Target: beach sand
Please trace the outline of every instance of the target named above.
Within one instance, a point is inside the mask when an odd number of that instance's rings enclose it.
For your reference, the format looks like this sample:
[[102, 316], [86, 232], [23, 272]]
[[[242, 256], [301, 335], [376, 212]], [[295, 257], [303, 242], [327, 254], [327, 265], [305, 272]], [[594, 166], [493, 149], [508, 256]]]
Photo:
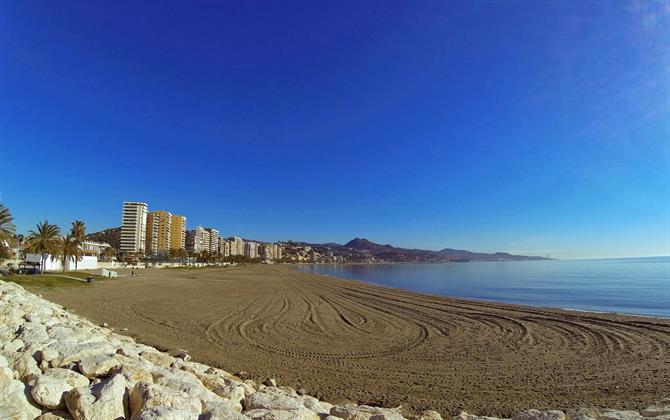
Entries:
[[166, 350], [186, 349], [196, 361], [211, 364], [232, 372], [245, 371], [254, 379], [276, 378], [280, 384], [305, 389], [308, 393], [334, 403], [348, 401], [387, 406], [401, 406], [413, 412], [431, 408], [447, 415], [462, 409], [481, 415], [509, 416], [527, 408], [564, 409], [587, 405], [640, 409], [670, 394], [670, 320], [572, 312], [431, 296], [317, 275], [296, 272], [289, 266], [253, 266], [236, 268], [191, 270], [143, 269], [138, 277], [124, 277], [87, 287], [32, 290], [97, 322], [106, 322], [121, 333]]

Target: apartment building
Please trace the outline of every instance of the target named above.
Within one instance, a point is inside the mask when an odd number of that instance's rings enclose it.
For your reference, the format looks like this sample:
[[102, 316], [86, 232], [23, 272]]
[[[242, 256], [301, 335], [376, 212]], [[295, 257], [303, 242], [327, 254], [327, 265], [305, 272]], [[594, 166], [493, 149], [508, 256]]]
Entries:
[[249, 241], [249, 242], [244, 243], [244, 256], [252, 259], [256, 258], [259, 258], [258, 247], [258, 243]]
[[219, 232], [217, 229], [211, 228], [205, 228], [206, 231], [209, 232], [209, 241], [208, 246], [209, 248], [209, 252], [215, 254], [219, 252]]
[[147, 215], [145, 250], [146, 254], [154, 256], [158, 254], [158, 218], [154, 213], [150, 212]]
[[161, 211], [150, 212], [157, 220], [158, 224], [157, 247], [157, 252], [160, 254], [167, 254], [171, 248], [171, 236], [172, 220], [173, 216], [169, 211], [159, 210]]
[[219, 239], [219, 251], [222, 256], [227, 257], [231, 255], [230, 252], [230, 242], [221, 236]]
[[186, 217], [181, 215], [172, 215], [171, 221], [170, 232], [170, 242], [169, 249], [186, 249]]
[[230, 240], [230, 255], [244, 255], [244, 242], [241, 238], [237, 237], [232, 237]]
[[147, 203], [141, 202], [124, 202], [122, 212], [121, 242], [120, 247], [121, 251], [125, 253], [141, 254], [145, 252], [146, 238], [146, 230], [148, 207]]
[[187, 250], [193, 253], [199, 253], [203, 251], [210, 251], [210, 239], [211, 235], [210, 232], [205, 229], [201, 226], [198, 226], [197, 228], [189, 231], [187, 236], [186, 247]]

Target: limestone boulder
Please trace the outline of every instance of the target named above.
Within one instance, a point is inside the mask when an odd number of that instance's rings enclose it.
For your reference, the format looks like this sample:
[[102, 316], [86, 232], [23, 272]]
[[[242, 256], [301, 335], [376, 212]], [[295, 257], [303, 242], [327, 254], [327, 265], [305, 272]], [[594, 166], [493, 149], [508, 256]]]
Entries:
[[[470, 414], [464, 411], [462, 411], [457, 415], [453, 417], [452, 416], [452, 420], [501, 420], [495, 417], [481, 416]], [[441, 419], [442, 417], [437, 413], [433, 411], [423, 412], [428, 414], [423, 417], [418, 417], [418, 419], [424, 420], [433, 419]], [[435, 413], [438, 417], [435, 417]]]
[[639, 420], [643, 417], [637, 411], [629, 410], [614, 410], [606, 409], [598, 416], [597, 420]]
[[256, 409], [245, 411], [244, 414], [247, 418], [254, 420], [320, 420], [320, 417], [312, 411], [303, 407], [295, 410], [267, 409]]
[[374, 407], [363, 405], [348, 404], [346, 405], [337, 405], [332, 407], [330, 411], [330, 415], [338, 417], [347, 420], [401, 420], [405, 419], [398, 409], [394, 409]]
[[301, 395], [299, 398], [303, 403], [305, 407], [318, 414], [326, 416], [329, 415], [331, 409], [333, 405], [326, 402], [320, 401], [312, 396], [306, 395]]
[[145, 409], [135, 416], [134, 415], [131, 420], [198, 420], [199, 416], [188, 410], [184, 410], [169, 406], [162, 406]]
[[113, 369], [120, 367], [121, 363], [115, 358], [105, 355], [99, 355], [82, 358], [78, 363], [79, 371], [87, 377], [92, 378], [103, 376], [107, 376]]
[[25, 383], [29, 382], [38, 378], [42, 373], [41, 369], [39, 368], [35, 359], [31, 354], [27, 353], [21, 353], [15, 357], [12, 365], [12, 369], [14, 370], [16, 378], [20, 380]]
[[65, 408], [65, 394], [74, 388], [87, 386], [89, 382], [87, 378], [73, 371], [69, 371], [65, 369], [52, 369], [37, 378], [31, 390], [31, 395], [38, 404], [50, 410]]
[[242, 409], [241, 404], [230, 401], [227, 401], [222, 403], [209, 403], [201, 416], [201, 420], [241, 420], [249, 418], [239, 413]]
[[10, 377], [10, 372], [8, 368], [3, 368], [0, 372], [0, 418], [4, 419], [21, 420], [31, 420], [42, 414], [42, 410], [36, 406], [29, 396], [26, 385], [20, 381]]
[[261, 409], [274, 410], [280, 410], [293, 411], [305, 408], [303, 401], [297, 396], [278, 388], [272, 387], [267, 387], [262, 390], [252, 394], [250, 396], [246, 397], [244, 405], [247, 410]]
[[130, 395], [130, 410], [133, 415], [139, 414], [140, 412], [150, 408], [166, 406], [189, 411], [195, 414], [200, 414], [202, 410], [202, 405], [200, 401], [191, 397], [183, 392], [170, 389], [163, 386], [149, 383], [139, 382], [134, 387]]
[[438, 412], [431, 410], [425, 410], [415, 417], [416, 420], [443, 420], [443, 417]]
[[128, 401], [126, 389], [126, 382], [123, 376], [116, 375], [111, 378], [89, 387], [85, 387], [75, 388], [66, 395], [65, 400], [68, 410], [75, 420], [102, 419], [114, 419], [125, 418], [128, 413]]
[[522, 412], [513, 417], [513, 420], [565, 420], [565, 413], [561, 411], [555, 410], [542, 411], [531, 409]]
[[641, 415], [645, 417], [655, 417], [667, 415], [670, 415], [670, 398], [666, 398], [652, 405], [641, 411]]
[[68, 412], [64, 410], [55, 410], [43, 414], [35, 419], [36, 420], [72, 420], [72, 418]]
[[167, 368], [170, 368], [175, 361], [175, 358], [166, 353], [159, 352], [155, 351], [143, 351], [140, 355], [142, 358], [155, 365]]

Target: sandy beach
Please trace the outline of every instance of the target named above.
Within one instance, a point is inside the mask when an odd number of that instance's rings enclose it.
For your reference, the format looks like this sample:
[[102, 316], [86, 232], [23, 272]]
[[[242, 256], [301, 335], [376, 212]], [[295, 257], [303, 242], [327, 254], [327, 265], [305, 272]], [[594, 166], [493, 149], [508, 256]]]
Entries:
[[336, 403], [346, 401], [405, 408], [414, 412], [430, 408], [447, 415], [462, 409], [482, 415], [509, 416], [527, 408], [564, 409], [591, 404], [616, 408], [642, 408], [670, 393], [670, 320], [562, 311], [431, 296], [329, 277], [302, 273], [285, 266], [254, 266], [224, 269], [179, 270], [157, 269], [141, 270], [139, 277], [125, 277], [81, 288], [31, 289], [96, 322], [106, 322], [118, 331], [165, 350], [186, 349], [194, 359], [233, 372], [245, 371], [254, 379], [276, 378], [280, 384], [302, 389], [322, 399]]

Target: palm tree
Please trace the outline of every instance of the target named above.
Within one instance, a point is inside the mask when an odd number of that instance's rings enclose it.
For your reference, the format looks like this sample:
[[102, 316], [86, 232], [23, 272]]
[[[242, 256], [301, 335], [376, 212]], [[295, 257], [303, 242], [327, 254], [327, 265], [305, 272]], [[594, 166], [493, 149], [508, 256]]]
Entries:
[[110, 261], [109, 260], [116, 255], [116, 251], [112, 247], [108, 247], [104, 250], [103, 254], [106, 260]]
[[[81, 249], [81, 244], [84, 240], [86, 227], [84, 222], [79, 220], [75, 220], [75, 221], [71, 223], [71, 231], [70, 235], [77, 243], [77, 247]], [[78, 268], [78, 261], [82, 259], [81, 256], [81, 252], [79, 252], [78, 258], [75, 258], [75, 272]]]
[[25, 242], [27, 251], [36, 254], [40, 254], [40, 274], [43, 273], [47, 257], [50, 253], [53, 259], [59, 252], [60, 232], [60, 228], [56, 225], [49, 224], [47, 220], [38, 224], [37, 225], [37, 231], [30, 231], [28, 237]]
[[178, 249], [177, 254], [178, 258], [180, 259], [182, 264], [184, 264], [184, 262], [187, 256], [187, 253], [185, 249], [180, 249], [182, 248]]
[[84, 222], [79, 220], [75, 220], [71, 225], [71, 235], [77, 239], [81, 242], [84, 240], [86, 227]]
[[77, 268], [77, 262], [82, 259], [82, 250], [80, 246], [80, 242], [73, 234], [68, 234], [60, 238], [59, 245], [61, 258], [62, 262], [63, 272], [65, 272], [67, 262], [71, 256], [75, 262], [75, 272]]
[[12, 238], [15, 231], [15, 227], [13, 223], [12, 224], [13, 218], [8, 209], [4, 205], [0, 204], [0, 241], [8, 241]]

